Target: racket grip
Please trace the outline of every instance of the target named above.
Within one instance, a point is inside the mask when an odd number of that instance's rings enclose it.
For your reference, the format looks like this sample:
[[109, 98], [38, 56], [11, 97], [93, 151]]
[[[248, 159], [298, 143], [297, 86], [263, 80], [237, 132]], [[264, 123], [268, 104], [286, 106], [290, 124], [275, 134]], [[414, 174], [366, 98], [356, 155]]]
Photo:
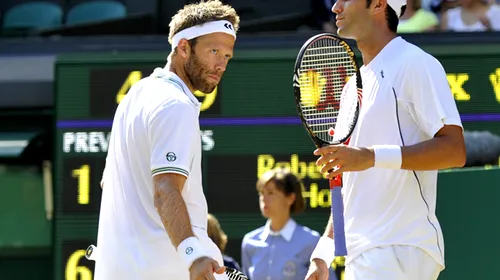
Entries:
[[342, 189], [339, 185], [331, 189], [332, 206], [333, 228], [335, 247], [335, 256], [347, 256], [347, 251], [345, 237], [344, 224], [343, 201], [342, 195], [341, 191]]

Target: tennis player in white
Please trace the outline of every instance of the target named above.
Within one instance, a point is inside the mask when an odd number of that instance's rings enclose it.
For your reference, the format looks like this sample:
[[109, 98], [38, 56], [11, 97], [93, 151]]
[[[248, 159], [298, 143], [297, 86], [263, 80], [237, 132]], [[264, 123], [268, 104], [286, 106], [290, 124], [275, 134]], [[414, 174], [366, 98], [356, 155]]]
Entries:
[[[345, 280], [435, 280], [444, 268], [444, 248], [443, 235], [435, 213], [436, 203], [437, 170], [455, 167], [462, 167], [465, 163], [465, 149], [462, 124], [442, 66], [434, 57], [396, 35], [398, 19], [404, 11], [405, 0], [337, 0], [332, 10], [336, 15], [339, 36], [354, 39], [362, 54], [363, 64], [360, 70], [363, 84], [363, 93], [361, 109], [357, 124], [348, 145], [329, 146], [313, 151], [318, 157], [317, 164], [329, 179], [343, 172], [343, 192], [345, 227], [347, 250]], [[311, 265], [306, 279], [327, 280], [328, 266], [334, 258], [334, 246], [332, 228], [332, 217], [311, 258]], [[356, 90], [351, 79], [343, 90]], [[341, 166], [338, 170], [330, 172], [335, 166]]]
[[200, 104], [192, 93], [197, 90], [207, 93], [212, 92], [219, 82], [232, 55], [239, 23], [239, 18], [234, 9], [217, 1], [209, 1], [186, 6], [173, 17], [170, 26], [169, 40], [172, 50], [166, 68], [156, 68], [151, 76], [143, 79], [133, 86], [117, 108], [113, 123], [109, 149], [102, 183], [103, 191], [100, 213], [97, 245], [90, 258], [96, 261], [95, 280], [167, 280], [227, 279], [221, 252], [207, 235], [207, 204], [202, 185], [201, 158], [202, 149], [199, 122]]

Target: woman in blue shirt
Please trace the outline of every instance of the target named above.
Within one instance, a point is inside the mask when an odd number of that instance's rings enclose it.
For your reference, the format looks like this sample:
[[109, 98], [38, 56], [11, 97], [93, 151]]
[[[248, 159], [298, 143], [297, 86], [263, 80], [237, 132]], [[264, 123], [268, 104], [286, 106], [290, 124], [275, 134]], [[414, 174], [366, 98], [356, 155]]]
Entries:
[[[302, 183], [295, 175], [287, 170], [276, 169], [269, 171], [262, 175], [257, 182], [256, 186], [259, 196], [260, 209], [263, 216], [268, 219], [265, 225], [250, 232], [245, 235], [242, 242], [241, 262], [243, 271], [251, 280], [304, 280], [310, 263], [310, 257], [320, 236], [317, 232], [298, 224], [291, 218], [291, 214], [295, 214], [303, 211], [305, 207], [305, 201], [302, 195]], [[334, 272], [330, 271], [330, 279], [335, 279]]]

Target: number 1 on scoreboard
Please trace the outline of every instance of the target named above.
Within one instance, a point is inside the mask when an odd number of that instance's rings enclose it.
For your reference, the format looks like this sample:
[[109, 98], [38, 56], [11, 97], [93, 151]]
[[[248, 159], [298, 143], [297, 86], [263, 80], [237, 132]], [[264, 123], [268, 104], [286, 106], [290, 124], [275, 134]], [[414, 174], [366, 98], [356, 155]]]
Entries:
[[80, 167], [80, 168], [72, 170], [72, 175], [73, 177], [78, 179], [78, 183], [77, 192], [78, 192], [77, 197], [78, 204], [82, 204], [83, 205], [89, 204], [90, 194], [90, 169], [89, 165], [84, 165]]

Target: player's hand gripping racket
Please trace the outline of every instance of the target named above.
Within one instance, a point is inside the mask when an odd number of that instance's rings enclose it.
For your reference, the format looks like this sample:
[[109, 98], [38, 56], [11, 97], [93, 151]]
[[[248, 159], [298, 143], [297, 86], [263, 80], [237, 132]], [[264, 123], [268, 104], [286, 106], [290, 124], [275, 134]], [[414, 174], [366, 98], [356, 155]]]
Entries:
[[[347, 144], [356, 124], [361, 104], [362, 83], [354, 52], [344, 40], [332, 34], [324, 33], [312, 37], [302, 46], [296, 60], [293, 81], [293, 85], [298, 113], [303, 124], [318, 148], [327, 145]], [[335, 256], [347, 256], [347, 251], [345, 241], [341, 176], [338, 176], [330, 181], [330, 185], [332, 200], [332, 210], [335, 247]], [[356, 79], [352, 81], [346, 86], [348, 79]]]

